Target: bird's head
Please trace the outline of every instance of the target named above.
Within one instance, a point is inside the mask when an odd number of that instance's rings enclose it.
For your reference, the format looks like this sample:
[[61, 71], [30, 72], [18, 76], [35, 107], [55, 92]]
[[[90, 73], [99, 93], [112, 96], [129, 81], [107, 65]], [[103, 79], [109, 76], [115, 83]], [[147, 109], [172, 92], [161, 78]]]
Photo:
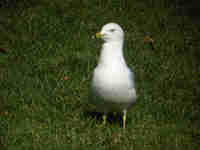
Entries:
[[109, 23], [105, 25], [104, 25], [101, 30], [100, 32], [96, 33], [96, 37], [99, 38], [103, 39], [106, 42], [116, 42], [123, 41], [124, 37], [124, 31], [122, 29], [118, 24], [114, 23]]

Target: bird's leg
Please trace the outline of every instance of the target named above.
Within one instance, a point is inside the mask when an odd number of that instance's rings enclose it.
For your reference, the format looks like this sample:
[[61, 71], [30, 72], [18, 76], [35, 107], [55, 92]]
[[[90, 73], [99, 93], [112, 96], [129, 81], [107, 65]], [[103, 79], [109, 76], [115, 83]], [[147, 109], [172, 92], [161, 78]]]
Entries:
[[107, 117], [105, 113], [104, 112], [103, 119], [103, 123], [105, 126], [106, 122]]
[[125, 130], [126, 126], [126, 116], [127, 110], [123, 110], [123, 127]]

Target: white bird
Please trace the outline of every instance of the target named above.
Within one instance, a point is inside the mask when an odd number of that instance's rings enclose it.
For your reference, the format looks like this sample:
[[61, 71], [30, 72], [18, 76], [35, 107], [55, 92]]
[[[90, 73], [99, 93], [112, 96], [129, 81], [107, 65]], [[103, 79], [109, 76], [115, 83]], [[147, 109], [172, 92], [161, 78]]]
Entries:
[[98, 64], [93, 73], [92, 85], [92, 89], [93, 99], [91, 99], [92, 103], [96, 105], [97, 111], [104, 112], [103, 119], [104, 125], [106, 122], [106, 114], [109, 112], [123, 112], [123, 128], [127, 127], [126, 126], [126, 115], [127, 111], [136, 101], [136, 92], [134, 79], [134, 75], [128, 67], [125, 61], [123, 53], [124, 33], [122, 29], [118, 24], [114, 23], [109, 23], [104, 25], [99, 33], [97, 33], [95, 37], [103, 39], [104, 42], [102, 46], [99, 60]]

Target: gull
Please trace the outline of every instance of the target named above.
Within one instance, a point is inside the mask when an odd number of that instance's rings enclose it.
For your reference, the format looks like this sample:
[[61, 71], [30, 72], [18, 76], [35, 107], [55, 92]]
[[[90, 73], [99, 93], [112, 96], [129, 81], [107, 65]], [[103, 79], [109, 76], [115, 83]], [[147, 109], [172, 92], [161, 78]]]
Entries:
[[136, 92], [133, 72], [129, 69], [124, 58], [123, 51], [124, 36], [124, 32], [118, 24], [114, 23], [108, 23], [102, 27], [100, 32], [96, 33], [96, 37], [103, 39], [103, 44], [101, 49], [100, 56], [97, 67], [94, 69], [91, 88], [92, 88], [92, 92], [93, 98], [91, 99], [92, 103], [96, 105], [97, 112], [103, 112], [103, 123], [106, 124], [106, 117], [107, 113], [112, 112], [123, 112], [123, 128], [126, 128], [126, 121], [127, 111], [136, 101]]

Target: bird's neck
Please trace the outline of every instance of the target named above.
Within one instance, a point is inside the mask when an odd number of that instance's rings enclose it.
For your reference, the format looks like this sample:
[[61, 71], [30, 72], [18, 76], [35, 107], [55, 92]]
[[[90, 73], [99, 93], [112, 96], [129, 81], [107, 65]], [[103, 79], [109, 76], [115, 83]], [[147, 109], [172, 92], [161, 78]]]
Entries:
[[123, 41], [117, 42], [107, 42], [103, 44], [101, 51], [99, 63], [101, 65], [108, 66], [115, 65], [119, 67], [121, 66], [119, 65], [124, 65], [126, 64], [124, 59], [123, 52]]

